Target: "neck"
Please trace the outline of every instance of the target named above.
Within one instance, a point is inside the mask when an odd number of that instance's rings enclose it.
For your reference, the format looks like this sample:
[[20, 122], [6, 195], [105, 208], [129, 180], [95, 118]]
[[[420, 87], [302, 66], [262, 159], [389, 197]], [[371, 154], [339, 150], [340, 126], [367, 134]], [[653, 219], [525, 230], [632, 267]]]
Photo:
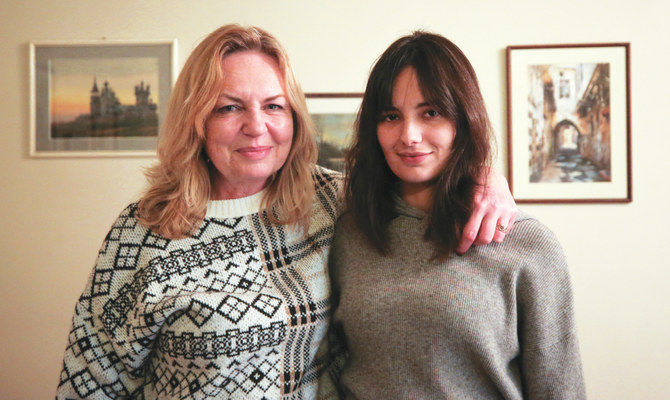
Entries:
[[259, 182], [240, 184], [232, 184], [222, 179], [217, 179], [215, 176], [212, 180], [212, 191], [210, 195], [210, 200], [227, 200], [247, 197], [255, 194], [263, 190], [267, 186], [266, 182]]
[[434, 200], [434, 185], [422, 183], [420, 184], [405, 183], [402, 184], [401, 189], [402, 197], [405, 202], [411, 206], [427, 213], [430, 213], [432, 209]]

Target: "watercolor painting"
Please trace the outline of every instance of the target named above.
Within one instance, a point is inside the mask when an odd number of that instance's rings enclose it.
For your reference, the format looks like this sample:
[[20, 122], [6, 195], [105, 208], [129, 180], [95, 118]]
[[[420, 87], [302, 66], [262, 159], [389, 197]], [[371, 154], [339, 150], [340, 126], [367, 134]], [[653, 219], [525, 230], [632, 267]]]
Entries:
[[175, 72], [174, 42], [157, 43], [31, 44], [32, 73], [31, 78], [31, 156], [94, 156], [150, 154], [155, 149], [161, 119], [165, 112]]
[[592, 202], [632, 202], [631, 184], [630, 115], [630, 70], [629, 43], [605, 43], [595, 44], [507, 46], [508, 164], [510, 186], [517, 202], [585, 203]]
[[528, 100], [529, 134], [529, 179], [530, 183], [543, 182], [587, 182], [610, 181], [611, 169], [611, 155], [609, 113], [610, 107], [609, 64], [575, 64], [530, 65], [528, 69], [529, 89], [527, 96]]

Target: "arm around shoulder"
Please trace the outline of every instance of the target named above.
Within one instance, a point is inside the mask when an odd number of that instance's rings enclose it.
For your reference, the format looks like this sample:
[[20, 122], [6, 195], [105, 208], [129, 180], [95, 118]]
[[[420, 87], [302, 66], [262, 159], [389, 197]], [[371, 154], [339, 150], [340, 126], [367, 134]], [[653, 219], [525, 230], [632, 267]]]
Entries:
[[469, 249], [472, 244], [479, 245], [485, 245], [492, 241], [503, 242], [506, 233], [512, 229], [518, 210], [507, 181], [501, 173], [492, 168], [484, 168], [480, 184], [476, 187], [473, 199], [473, 211], [463, 230], [457, 253], [462, 254]]

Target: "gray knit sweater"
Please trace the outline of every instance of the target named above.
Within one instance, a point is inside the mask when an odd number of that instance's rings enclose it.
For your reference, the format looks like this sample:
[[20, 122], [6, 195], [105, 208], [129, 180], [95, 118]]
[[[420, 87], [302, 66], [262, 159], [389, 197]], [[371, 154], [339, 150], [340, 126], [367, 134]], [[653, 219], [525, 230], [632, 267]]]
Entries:
[[504, 242], [474, 247], [463, 256], [453, 256], [442, 262], [430, 260], [432, 245], [422, 240], [425, 229], [425, 214], [399, 201], [400, 216], [390, 224], [390, 255], [381, 257], [354, 226], [350, 213], [343, 216], [338, 225], [330, 263], [335, 300], [340, 303], [334, 315], [334, 327], [345, 335], [348, 358], [338, 382], [349, 398], [372, 399], [584, 399], [585, 392], [573, 314], [571, 289], [566, 262], [559, 243], [553, 234], [538, 221], [522, 213]]

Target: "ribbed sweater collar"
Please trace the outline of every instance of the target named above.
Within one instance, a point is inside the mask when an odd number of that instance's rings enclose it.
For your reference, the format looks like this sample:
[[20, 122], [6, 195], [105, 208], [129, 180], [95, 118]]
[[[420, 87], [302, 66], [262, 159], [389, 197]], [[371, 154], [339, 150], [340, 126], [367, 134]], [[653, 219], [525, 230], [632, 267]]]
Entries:
[[398, 214], [407, 216], [419, 219], [424, 219], [427, 215], [425, 212], [408, 204], [403, 198], [394, 192], [392, 195], [395, 206], [396, 211]]
[[236, 199], [224, 200], [210, 200], [207, 205], [207, 209], [205, 218], [231, 218], [244, 216], [257, 213], [259, 212], [263, 196], [265, 193], [265, 189], [259, 192], [250, 196]]

